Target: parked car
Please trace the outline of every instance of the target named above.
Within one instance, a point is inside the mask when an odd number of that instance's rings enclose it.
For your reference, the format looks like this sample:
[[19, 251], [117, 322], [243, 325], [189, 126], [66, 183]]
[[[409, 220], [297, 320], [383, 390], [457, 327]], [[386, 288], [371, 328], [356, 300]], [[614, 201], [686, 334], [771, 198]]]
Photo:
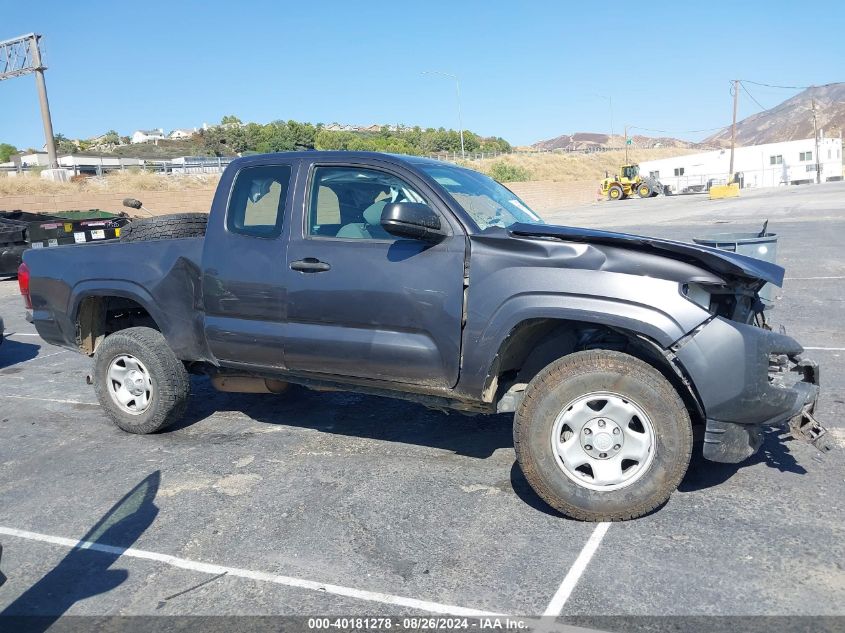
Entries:
[[208, 216], [193, 214], [135, 220], [116, 243], [26, 252], [19, 277], [34, 325], [44, 340], [94, 357], [93, 382], [102, 407], [120, 428], [133, 433], [154, 433], [178, 420], [189, 405], [189, 373], [206, 374], [221, 391], [282, 392], [287, 383], [391, 396], [438, 407], [478, 413], [513, 412], [516, 456], [528, 482], [547, 503], [568, 516], [587, 520], [618, 520], [641, 516], [664, 503], [684, 476], [693, 448], [693, 425], [702, 428], [704, 458], [719, 462], [740, 462], [759, 449], [764, 426], [792, 424], [799, 436], [824, 434], [813, 416], [818, 393], [818, 369], [795, 340], [768, 328], [758, 293], [766, 282], [781, 285], [785, 271], [775, 264], [692, 244], [546, 224], [511, 191], [479, 172], [427, 159], [355, 152], [303, 152], [253, 156], [235, 160], [223, 174]]

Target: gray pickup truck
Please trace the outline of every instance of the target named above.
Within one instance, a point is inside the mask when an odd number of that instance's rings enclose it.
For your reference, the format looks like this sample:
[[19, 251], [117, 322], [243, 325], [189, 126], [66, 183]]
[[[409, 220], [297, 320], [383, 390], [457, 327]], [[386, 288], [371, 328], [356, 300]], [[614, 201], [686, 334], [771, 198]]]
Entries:
[[704, 458], [738, 463], [760, 448], [763, 426], [791, 425], [794, 433], [818, 441], [824, 432], [812, 416], [818, 394], [818, 369], [794, 339], [770, 330], [758, 294], [765, 283], [782, 284], [784, 269], [762, 261], [690, 244], [546, 224], [506, 187], [475, 171], [421, 158], [351, 152], [301, 152], [247, 157], [234, 161], [223, 174], [209, 213], [138, 220], [122, 233], [121, 242], [26, 252], [19, 277], [33, 323], [44, 340], [94, 357], [93, 379], [100, 404], [122, 430], [150, 434], [178, 420], [189, 404], [190, 374], [205, 374], [219, 390], [279, 393], [290, 383], [403, 398], [434, 407], [478, 413], [513, 412], [515, 453], [526, 479], [546, 502], [569, 517], [587, 520], [619, 520], [641, 516], [665, 502], [684, 476], [693, 450], [693, 427], [701, 428]]

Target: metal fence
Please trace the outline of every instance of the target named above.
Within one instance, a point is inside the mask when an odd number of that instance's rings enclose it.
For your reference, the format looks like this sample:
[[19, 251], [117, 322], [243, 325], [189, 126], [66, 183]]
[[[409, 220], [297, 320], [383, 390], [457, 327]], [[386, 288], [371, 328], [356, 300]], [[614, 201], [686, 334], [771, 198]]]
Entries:
[[[120, 160], [116, 163], [111, 158], [100, 160], [93, 158], [88, 161], [81, 161], [70, 164], [60, 164], [60, 168], [69, 172], [74, 176], [102, 176], [112, 172], [133, 171], [144, 171], [152, 173], [181, 175], [198, 174], [217, 174], [222, 172], [235, 157], [191, 157], [187, 159], [173, 160], [162, 160], [132, 159]], [[0, 174], [15, 175], [27, 175], [37, 174], [47, 168], [41, 165], [0, 166]]]

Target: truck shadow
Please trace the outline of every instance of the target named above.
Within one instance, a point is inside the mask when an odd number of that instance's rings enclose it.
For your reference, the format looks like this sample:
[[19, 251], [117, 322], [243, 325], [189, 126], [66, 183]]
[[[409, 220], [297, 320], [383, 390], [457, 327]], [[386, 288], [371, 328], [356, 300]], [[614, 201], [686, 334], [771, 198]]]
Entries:
[[193, 386], [193, 394], [186, 417], [180, 422], [162, 432], [174, 432], [196, 423], [220, 411], [238, 411], [260, 423], [305, 428], [337, 435], [424, 446], [452, 451], [459, 455], [482, 459], [488, 458], [499, 448], [512, 448], [512, 414], [467, 416], [454, 411], [446, 412], [429, 409], [420, 404], [388, 398], [343, 392], [318, 392], [294, 386], [288, 393], [276, 396], [270, 395], [219, 393], [204, 381], [196, 380]]
[[[48, 573], [0, 611], [0, 630], [36, 632], [46, 631], [75, 604], [88, 598], [111, 591], [123, 583], [129, 576], [127, 569], [109, 569], [125, 551], [130, 548], [153, 522], [159, 512], [154, 502], [160, 484], [160, 471], [155, 471], [146, 477], [105, 513], [81, 540], [89, 544], [76, 546]], [[12, 547], [7, 542], [6, 555], [12, 554]]]
[[702, 457], [700, 444], [696, 445], [690, 465], [686, 475], [679, 487], [680, 492], [691, 492], [719, 485], [731, 478], [740, 469], [762, 463], [781, 472], [788, 472], [798, 474], [806, 474], [806, 470], [795, 460], [789, 449], [790, 435], [785, 433], [780, 429], [771, 429], [764, 432], [764, 438], [762, 446], [756, 454], [737, 464], [727, 464], [708, 461]]
[[11, 373], [17, 373], [18, 369], [12, 370], [7, 369], [14, 365], [28, 361], [36, 358], [41, 347], [36, 344], [24, 343], [11, 339], [4, 339], [0, 347], [0, 375]]

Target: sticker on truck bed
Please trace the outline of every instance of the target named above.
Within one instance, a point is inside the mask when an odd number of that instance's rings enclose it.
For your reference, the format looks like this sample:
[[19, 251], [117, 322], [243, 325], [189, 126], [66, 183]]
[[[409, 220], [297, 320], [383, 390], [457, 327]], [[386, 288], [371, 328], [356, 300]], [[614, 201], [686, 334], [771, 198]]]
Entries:
[[59, 245], [58, 242], [58, 240], [54, 238], [48, 240], [48, 247], [54, 247]]
[[105, 234], [104, 230], [92, 230], [91, 233], [91, 237], [96, 240], [99, 239], [105, 239]]
[[76, 232], [75, 231], [74, 236], [75, 243], [85, 243], [87, 240], [84, 232]]

